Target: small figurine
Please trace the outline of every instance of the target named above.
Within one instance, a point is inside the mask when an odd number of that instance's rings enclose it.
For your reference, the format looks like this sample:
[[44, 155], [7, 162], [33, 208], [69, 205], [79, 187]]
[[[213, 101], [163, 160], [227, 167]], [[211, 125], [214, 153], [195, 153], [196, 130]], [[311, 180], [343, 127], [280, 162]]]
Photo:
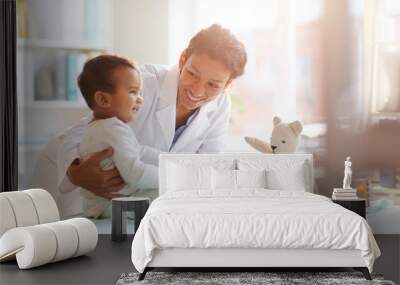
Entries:
[[345, 162], [344, 163], [345, 167], [344, 171], [343, 188], [344, 189], [351, 189], [352, 170], [352, 168], [351, 170], [352, 162], [350, 161], [350, 157], [347, 157]]

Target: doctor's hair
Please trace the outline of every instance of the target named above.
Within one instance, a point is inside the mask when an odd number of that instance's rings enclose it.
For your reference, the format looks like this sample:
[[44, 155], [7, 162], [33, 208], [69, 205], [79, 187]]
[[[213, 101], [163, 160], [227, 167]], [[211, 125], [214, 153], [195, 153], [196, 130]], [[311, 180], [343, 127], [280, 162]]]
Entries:
[[89, 108], [93, 109], [95, 103], [94, 96], [97, 91], [101, 91], [111, 93], [115, 92], [115, 79], [112, 72], [119, 68], [130, 68], [137, 71], [140, 80], [140, 73], [138, 65], [133, 61], [126, 58], [114, 55], [100, 55], [89, 60], [85, 63], [82, 71], [77, 79], [79, 88]]
[[209, 27], [204, 29], [199, 32], [191, 39], [188, 47], [186, 48], [187, 58], [189, 58], [193, 53], [204, 54], [215, 60], [221, 61], [231, 72], [231, 80], [243, 74], [247, 59], [246, 50], [244, 44], [237, 39], [228, 29], [222, 28], [220, 25], [214, 24]]

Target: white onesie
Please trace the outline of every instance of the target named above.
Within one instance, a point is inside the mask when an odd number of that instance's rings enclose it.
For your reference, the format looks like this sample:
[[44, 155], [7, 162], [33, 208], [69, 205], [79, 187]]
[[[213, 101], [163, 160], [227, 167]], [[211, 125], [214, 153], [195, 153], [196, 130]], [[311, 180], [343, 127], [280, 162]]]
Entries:
[[[126, 124], [115, 117], [111, 118], [96, 120], [88, 124], [85, 130], [83, 138], [79, 146], [80, 158], [86, 158], [96, 152], [103, 150], [111, 146], [113, 149], [113, 156], [100, 162], [103, 170], [108, 170], [116, 167], [127, 186], [117, 192], [119, 194], [130, 195], [139, 189], [145, 180], [147, 188], [158, 188], [158, 167], [150, 164], [146, 164], [141, 161], [140, 154], [141, 148], [131, 128]], [[81, 195], [83, 199], [83, 206], [84, 214], [89, 217], [97, 218], [101, 216], [108, 216], [105, 211], [111, 204], [110, 200], [100, 197], [85, 189], [81, 189]]]

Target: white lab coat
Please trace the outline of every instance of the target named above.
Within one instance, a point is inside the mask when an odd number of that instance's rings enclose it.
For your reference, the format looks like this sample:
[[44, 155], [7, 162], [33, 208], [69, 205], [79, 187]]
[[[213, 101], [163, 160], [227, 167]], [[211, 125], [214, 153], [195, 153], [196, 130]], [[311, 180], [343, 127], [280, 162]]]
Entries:
[[229, 97], [222, 94], [212, 101], [201, 107], [198, 113], [178, 139], [171, 150], [171, 146], [175, 132], [176, 116], [176, 105], [179, 71], [177, 66], [167, 69], [163, 67], [151, 65], [146, 65], [141, 68], [143, 79], [143, 91], [144, 103], [140, 111], [137, 121], [132, 124], [133, 128], [140, 143], [144, 146], [146, 157], [155, 164], [158, 165], [158, 156], [160, 152], [190, 152], [195, 153], [218, 152], [222, 151], [224, 145], [223, 142], [228, 129], [230, 112], [230, 102]]
[[[176, 102], [179, 72], [178, 66], [168, 67], [157, 65], [143, 65], [141, 68], [143, 83], [142, 95], [144, 100], [136, 121], [130, 123], [142, 148], [141, 153], [142, 161], [149, 164], [158, 165], [158, 155], [162, 152], [211, 153], [223, 151], [223, 141], [228, 129], [231, 103], [229, 97], [222, 94], [215, 99], [202, 106], [195, 117], [180, 136], [171, 149], [171, 146], [175, 132], [176, 116]], [[82, 138], [85, 127], [92, 117], [87, 115], [77, 125], [71, 128], [61, 135], [62, 140], [57, 155], [57, 176], [61, 192], [72, 190], [71, 185], [66, 177], [66, 171], [73, 160], [79, 157], [78, 145]]]

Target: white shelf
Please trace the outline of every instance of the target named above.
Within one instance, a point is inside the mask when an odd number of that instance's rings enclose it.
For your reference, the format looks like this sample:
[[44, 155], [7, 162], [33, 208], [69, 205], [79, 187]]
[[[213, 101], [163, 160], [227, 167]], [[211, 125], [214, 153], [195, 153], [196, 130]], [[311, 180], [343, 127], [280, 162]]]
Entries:
[[44, 142], [40, 144], [39, 143], [35, 144], [31, 144], [27, 143], [18, 145], [18, 151], [20, 152], [24, 151], [25, 152], [37, 152], [42, 151], [45, 146], [46, 146], [47, 142]]
[[389, 188], [378, 185], [371, 185], [369, 193], [370, 200], [386, 199], [390, 200], [396, 205], [400, 205], [400, 189], [398, 188]]
[[85, 102], [79, 101], [72, 101], [74, 102], [68, 101], [44, 101], [46, 100], [41, 101], [36, 101], [30, 102], [25, 105], [27, 108], [40, 109], [56, 108], [63, 109], [89, 109], [86, 104]]
[[371, 113], [371, 116], [375, 118], [400, 118], [400, 112], [375, 112]]
[[99, 52], [106, 52], [111, 51], [112, 47], [110, 46], [104, 46], [81, 42], [69, 42], [71, 41], [66, 42], [50, 40], [30, 39], [18, 39], [17, 44], [21, 47], [43, 48], [54, 49], [75, 50], [73, 51], [92, 52], [92, 51]]

